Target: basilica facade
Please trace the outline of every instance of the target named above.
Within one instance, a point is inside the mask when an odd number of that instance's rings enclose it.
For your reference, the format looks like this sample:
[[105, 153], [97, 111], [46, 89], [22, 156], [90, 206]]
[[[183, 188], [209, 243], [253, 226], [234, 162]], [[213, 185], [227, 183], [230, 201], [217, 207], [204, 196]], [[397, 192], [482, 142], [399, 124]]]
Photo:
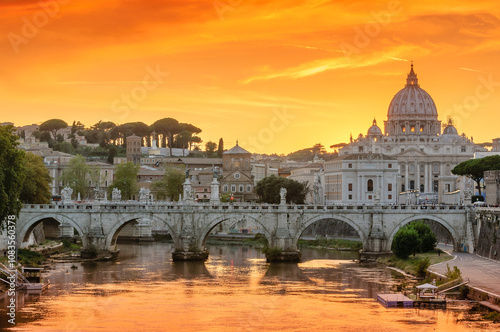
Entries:
[[459, 135], [450, 118], [442, 127], [434, 101], [426, 91], [421, 88], [412, 64], [404, 87], [393, 98], [389, 105], [387, 119], [384, 123], [384, 132], [377, 124], [375, 118], [365, 135], [361, 134], [355, 139], [351, 138], [349, 144], [339, 150], [339, 157], [325, 164], [325, 192], [327, 204], [342, 203], [374, 203], [378, 202], [387, 204], [417, 202], [430, 202], [434, 203], [446, 201], [448, 195], [465, 194], [459, 179], [450, 172], [458, 163], [474, 158], [474, 153], [485, 149], [476, 145], [465, 134]]

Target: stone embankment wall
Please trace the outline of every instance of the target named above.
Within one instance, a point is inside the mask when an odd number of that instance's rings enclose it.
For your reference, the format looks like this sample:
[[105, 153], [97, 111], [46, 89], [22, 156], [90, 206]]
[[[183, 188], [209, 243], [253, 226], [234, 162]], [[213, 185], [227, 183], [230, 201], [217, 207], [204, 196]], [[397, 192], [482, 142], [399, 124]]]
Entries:
[[489, 209], [482, 211], [476, 211], [476, 220], [478, 227], [478, 231], [476, 249], [476, 254], [483, 257], [495, 260], [500, 260], [500, 209]]

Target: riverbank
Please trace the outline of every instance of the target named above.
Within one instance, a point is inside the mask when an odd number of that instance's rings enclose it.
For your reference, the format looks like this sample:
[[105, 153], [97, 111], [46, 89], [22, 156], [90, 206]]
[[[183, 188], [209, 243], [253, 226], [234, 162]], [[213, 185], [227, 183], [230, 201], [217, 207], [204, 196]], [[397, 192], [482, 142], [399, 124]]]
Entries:
[[416, 277], [425, 277], [426, 272], [427, 268], [431, 265], [440, 263], [448, 261], [454, 258], [443, 252], [433, 251], [434, 252], [423, 253], [419, 253], [414, 256], [416, 257], [410, 257], [405, 260], [398, 258], [394, 255], [390, 257], [379, 258], [377, 262], [389, 267], [397, 268], [398, 269]]

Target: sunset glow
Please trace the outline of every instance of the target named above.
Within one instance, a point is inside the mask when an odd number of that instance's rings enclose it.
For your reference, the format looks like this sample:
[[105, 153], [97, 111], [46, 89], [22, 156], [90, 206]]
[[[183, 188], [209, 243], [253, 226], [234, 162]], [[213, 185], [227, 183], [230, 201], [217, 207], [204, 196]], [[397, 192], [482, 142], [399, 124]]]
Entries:
[[60, 118], [70, 123], [78, 119], [88, 127], [102, 119], [119, 123], [142, 121], [149, 124], [160, 118], [171, 117], [201, 127], [203, 140], [217, 142], [222, 136], [228, 149], [238, 140], [247, 150], [257, 153], [287, 153], [319, 143], [329, 146], [366, 132], [375, 117], [381, 125], [387, 117], [387, 109], [392, 98], [404, 85], [412, 60], [421, 85], [434, 99], [441, 122], [451, 115], [459, 132], [473, 137], [475, 142], [489, 142], [498, 136], [498, 111], [500, 107], [500, 39], [500, 15], [497, 3], [483, 0], [467, 1], [329, 1], [321, 0], [277, 1], [123, 0], [94, 1], [72, 0], [8, 0], [0, 2], [0, 25], [4, 36], [0, 51], [1, 122], [14, 122], [17, 126], [43, 122], [51, 118]]

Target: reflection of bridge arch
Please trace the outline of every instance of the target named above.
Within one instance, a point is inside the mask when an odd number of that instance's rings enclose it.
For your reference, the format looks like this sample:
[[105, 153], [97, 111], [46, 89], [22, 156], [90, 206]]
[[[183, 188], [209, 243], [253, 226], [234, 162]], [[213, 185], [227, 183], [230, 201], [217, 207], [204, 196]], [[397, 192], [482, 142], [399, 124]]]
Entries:
[[343, 216], [337, 215], [333, 216], [329, 215], [318, 215], [320, 216], [315, 216], [305, 221], [303, 225], [299, 228], [294, 237], [293, 240], [294, 245], [296, 246], [300, 237], [307, 227], [319, 221], [324, 220], [329, 220], [333, 219], [345, 222], [347, 224], [353, 228], [357, 233], [361, 239], [364, 247], [367, 242], [368, 235], [364, 233], [360, 227], [354, 222], [350, 219]]
[[[201, 245], [203, 249], [207, 239], [212, 230], [218, 225], [223, 222], [229, 220], [234, 219], [234, 217], [223, 216], [221, 217], [217, 217], [211, 220], [207, 225], [203, 227], [200, 233]], [[268, 229], [258, 218], [248, 215], [241, 215], [241, 219], [244, 218], [251, 220], [261, 227], [268, 242], [268, 243], [272, 243], [272, 237], [271, 233]], [[240, 215], [237, 216], [240, 217]]]
[[178, 240], [178, 236], [177, 234], [167, 220], [161, 218], [153, 214], [133, 214], [122, 218], [111, 227], [108, 233], [106, 240], [106, 248], [113, 248], [116, 244], [117, 239], [120, 232], [124, 227], [134, 222], [137, 222], [138, 219], [150, 219], [151, 223], [155, 221], [166, 227], [174, 242], [177, 246]]
[[393, 238], [401, 228], [410, 223], [414, 221], [425, 220], [431, 220], [436, 222], [443, 226], [450, 234], [452, 238], [453, 242], [454, 250], [457, 250], [457, 246], [459, 237], [456, 233], [451, 225], [445, 220], [439, 217], [430, 215], [417, 215], [415, 216], [411, 216], [406, 218], [399, 223], [397, 225], [388, 237], [388, 242], [389, 248], [392, 246]]
[[50, 219], [54, 220], [60, 224], [67, 224], [77, 230], [77, 231], [81, 238], [83, 247], [85, 248], [87, 244], [87, 239], [86, 234], [80, 226], [80, 225], [66, 215], [58, 213], [45, 213], [42, 215], [37, 215], [33, 217], [23, 224], [21, 228], [18, 232], [18, 242], [27, 242], [31, 233], [35, 227], [45, 220]]

